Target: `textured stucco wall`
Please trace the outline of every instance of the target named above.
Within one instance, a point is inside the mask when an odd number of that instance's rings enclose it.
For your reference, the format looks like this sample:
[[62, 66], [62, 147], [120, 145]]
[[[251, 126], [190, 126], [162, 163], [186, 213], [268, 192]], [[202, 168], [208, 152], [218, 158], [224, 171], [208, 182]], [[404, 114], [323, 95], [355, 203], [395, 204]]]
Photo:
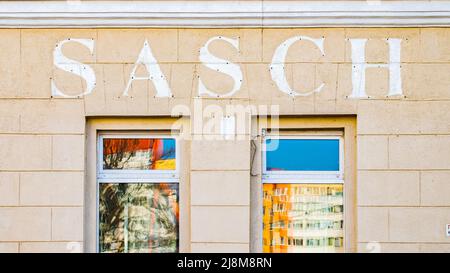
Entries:
[[[15, 252], [54, 251], [68, 251], [67, 242], [83, 242], [83, 228], [86, 116], [123, 116], [170, 115], [172, 107], [181, 104], [192, 106], [198, 99], [198, 76], [210, 90], [225, 94], [234, 84], [230, 77], [207, 68], [199, 62], [199, 50], [210, 37], [221, 36], [241, 39], [239, 53], [229, 44], [220, 41], [211, 44], [210, 52], [240, 65], [243, 73], [242, 88], [230, 98], [217, 99], [206, 97], [202, 104], [279, 105], [282, 115], [309, 115], [354, 114], [357, 118], [357, 238], [359, 251], [367, 251], [367, 242], [380, 242], [382, 251], [450, 251], [450, 238], [445, 236], [445, 224], [450, 223], [450, 79], [450, 30], [445, 28], [369, 29], [330, 29], [206, 29], [193, 30], [163, 29], [116, 29], [74, 30], [68, 29], [0, 30], [0, 192], [0, 251]], [[250, 143], [246, 140], [231, 144], [218, 141], [191, 141], [190, 165], [191, 193], [191, 251], [249, 251], [250, 238]], [[390, 58], [385, 38], [402, 38], [401, 60], [404, 97], [388, 98], [389, 82], [388, 69], [367, 69], [367, 92], [371, 99], [348, 99], [352, 91], [351, 72], [352, 68], [350, 38], [368, 38], [366, 58], [369, 63], [386, 63]], [[94, 54], [80, 44], [68, 42], [62, 50], [66, 56], [89, 65], [94, 69], [97, 83], [93, 93], [81, 98], [51, 98], [51, 79], [67, 94], [78, 94], [87, 84], [79, 77], [55, 68], [53, 64], [53, 52], [57, 43], [68, 38], [95, 39]], [[309, 96], [292, 98], [279, 90], [271, 78], [269, 68], [275, 49], [285, 40], [296, 35], [324, 38], [324, 56], [309, 42], [294, 43], [287, 56], [286, 73], [289, 84], [295, 89], [312, 90], [323, 82], [325, 86], [321, 92]], [[172, 98], [155, 98], [155, 88], [151, 81], [135, 81], [126, 97], [122, 96], [132, 69], [145, 40], [149, 42], [153, 53], [168, 81], [173, 94]], [[228, 193], [231, 188], [237, 191], [228, 198], [219, 198], [222, 192]]]

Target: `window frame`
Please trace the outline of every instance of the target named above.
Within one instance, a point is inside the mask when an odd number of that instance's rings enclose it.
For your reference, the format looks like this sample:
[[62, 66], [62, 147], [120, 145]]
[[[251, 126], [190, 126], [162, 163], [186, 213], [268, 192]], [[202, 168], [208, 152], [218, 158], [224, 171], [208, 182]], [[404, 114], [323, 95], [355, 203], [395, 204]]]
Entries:
[[[96, 198], [95, 202], [96, 206], [96, 236], [95, 252], [100, 253], [100, 240], [100, 218], [99, 210], [100, 198], [100, 184], [118, 184], [122, 183], [131, 184], [178, 184], [178, 202], [180, 202], [181, 189], [180, 188], [180, 165], [181, 161], [180, 140], [178, 135], [170, 135], [166, 133], [157, 134], [152, 130], [144, 130], [139, 132], [135, 132], [130, 130], [130, 131], [113, 132], [105, 131], [98, 131], [96, 138], [97, 143], [96, 156]], [[103, 170], [103, 138], [109, 138], [122, 138], [131, 139], [135, 138], [154, 139], [174, 139], [175, 143], [175, 170]], [[178, 228], [178, 244], [179, 253], [181, 248], [180, 235], [180, 226]], [[178, 224], [180, 225], [180, 219], [178, 219]]]
[[[97, 179], [103, 180], [114, 179], [118, 181], [118, 183], [131, 183], [128, 181], [140, 181], [144, 182], [149, 181], [154, 181], [162, 179], [168, 179], [171, 183], [175, 183], [179, 182], [179, 165], [180, 156], [179, 141], [177, 137], [166, 134], [144, 133], [146, 132], [136, 133], [131, 133], [127, 134], [126, 132], [119, 133], [115, 132], [111, 133], [107, 132], [98, 134], [97, 159]], [[114, 139], [118, 139], [122, 138], [131, 139], [173, 139], [175, 140], [175, 148], [176, 166], [175, 170], [103, 170], [103, 138]]]
[[[324, 132], [323, 134], [319, 134], [304, 132], [287, 133], [280, 131], [276, 134], [266, 134], [265, 130], [263, 129], [261, 140], [261, 181], [260, 185], [261, 199], [264, 200], [264, 193], [263, 188], [264, 184], [313, 184], [320, 185], [335, 184], [342, 185], [343, 189], [343, 211], [342, 215], [343, 221], [343, 244], [342, 249], [346, 252], [348, 248], [347, 244], [347, 225], [348, 213], [346, 208], [347, 204], [348, 193], [346, 191], [344, 172], [345, 168], [344, 162], [345, 146], [344, 148], [345, 138], [343, 132], [339, 131]], [[266, 139], [339, 139], [339, 171], [266, 171]], [[259, 241], [259, 248], [262, 250], [264, 246], [263, 238], [261, 237]], [[259, 214], [264, 215], [264, 208], [262, 204], [259, 209]], [[264, 225], [260, 224], [260, 234], [264, 233]]]
[[[344, 137], [341, 135], [322, 135], [304, 134], [300, 133], [295, 135], [290, 134], [266, 135], [262, 137], [262, 183], [287, 183], [288, 180], [290, 184], [324, 184], [324, 182], [317, 182], [318, 180], [322, 181], [326, 181], [326, 184], [344, 184]], [[304, 139], [308, 140], [327, 139], [335, 139], [339, 140], [339, 171], [267, 171], [266, 166], [267, 155], [266, 142], [269, 139]]]

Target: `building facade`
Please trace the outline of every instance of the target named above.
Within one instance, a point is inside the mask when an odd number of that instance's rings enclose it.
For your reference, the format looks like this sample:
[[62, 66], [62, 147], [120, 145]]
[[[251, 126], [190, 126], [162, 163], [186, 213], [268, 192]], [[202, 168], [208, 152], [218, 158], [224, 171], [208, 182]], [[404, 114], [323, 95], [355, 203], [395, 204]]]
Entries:
[[0, 3], [0, 191], [0, 252], [437, 252], [450, 252], [450, 2], [445, 1], [263, 1], [143, 1], [136, 3], [89, 1], [25, 2]]

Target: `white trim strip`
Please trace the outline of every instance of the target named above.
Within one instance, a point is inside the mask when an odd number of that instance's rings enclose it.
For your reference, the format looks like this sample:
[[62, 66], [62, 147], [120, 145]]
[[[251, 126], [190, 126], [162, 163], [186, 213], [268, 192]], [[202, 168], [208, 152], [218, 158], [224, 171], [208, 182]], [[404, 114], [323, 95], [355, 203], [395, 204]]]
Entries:
[[110, 28], [115, 27], [138, 28], [144, 27], [165, 28], [247, 28], [262, 27], [266, 28], [297, 27], [410, 27], [450, 26], [450, 1], [269, 1], [258, 0], [250, 1], [111, 1], [75, 1], [0, 1], [0, 28]]

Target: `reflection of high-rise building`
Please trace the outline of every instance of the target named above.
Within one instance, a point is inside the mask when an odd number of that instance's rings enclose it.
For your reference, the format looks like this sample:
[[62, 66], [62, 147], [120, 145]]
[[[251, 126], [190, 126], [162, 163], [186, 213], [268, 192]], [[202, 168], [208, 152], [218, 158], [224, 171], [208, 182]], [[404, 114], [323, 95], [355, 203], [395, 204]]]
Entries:
[[343, 251], [343, 185], [325, 184], [316, 185], [312, 184], [264, 184], [263, 219], [263, 248], [264, 252], [339, 252]]

